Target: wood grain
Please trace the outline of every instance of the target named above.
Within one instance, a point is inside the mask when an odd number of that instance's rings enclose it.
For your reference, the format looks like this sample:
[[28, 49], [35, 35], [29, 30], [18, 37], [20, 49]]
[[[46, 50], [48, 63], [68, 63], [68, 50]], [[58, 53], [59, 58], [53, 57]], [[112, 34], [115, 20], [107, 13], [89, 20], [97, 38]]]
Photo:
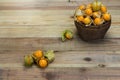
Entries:
[[[60, 79], [64, 80], [68, 79], [70, 80], [74, 79], [79, 80], [119, 80], [120, 76], [119, 68], [50, 68], [42, 70], [37, 68], [26, 69], [26, 68], [7, 68], [3, 70], [0, 70], [2, 77], [0, 79], [3, 80], [11, 79], [14, 80], [20, 80], [22, 79], [27, 80], [31, 79], [40, 80], [38, 79], [47, 80], [62, 80]], [[34, 72], [36, 73], [33, 73]]]
[[[70, 17], [73, 16], [75, 11], [76, 10], [44, 10], [46, 11], [40, 10], [26, 10], [28, 11], [24, 10], [12, 10], [6, 11], [8, 10], [3, 10], [2, 12], [1, 10], [0, 17], [0, 25], [3, 26], [8, 26], [13, 25], [11, 26], [18, 25], [26, 25], [30, 26], [28, 25], [32, 26], [30, 25], [45, 26], [54, 26], [58, 27], [56, 26], [63, 27], [69, 27], [73, 26], [74, 28], [73, 18]], [[109, 12], [111, 13], [112, 17], [112, 24], [117, 24], [115, 25], [120, 24], [119, 19], [120, 21], [120, 14], [119, 16], [120, 10], [110, 10]], [[48, 14], [49, 12], [49, 16]]]
[[[56, 10], [49, 10], [45, 11], [39, 10], [27, 10], [29, 11], [21, 10], [23, 11], [15, 10], [9, 10], [11, 11], [3, 10], [5, 11], [1, 11], [0, 16], [0, 37], [3, 38], [11, 38], [32, 37], [60, 37], [63, 30], [68, 29], [72, 30], [76, 35], [76, 29], [74, 23], [73, 18], [70, 17], [74, 14], [74, 10]], [[113, 15], [112, 18], [112, 24], [110, 30], [109, 30], [107, 35], [106, 38], [119, 38], [120, 36], [120, 31], [119, 33], [120, 27], [119, 28], [120, 23], [119, 21], [120, 17], [120, 14], [119, 16], [120, 11], [118, 10], [110, 10], [111, 15]], [[52, 13], [50, 12], [52, 11]], [[49, 16], [48, 14], [49, 12]]]
[[[100, 0], [108, 7], [108, 11], [109, 11], [112, 17], [112, 24], [105, 37], [105, 39], [92, 42], [85, 42], [83, 41], [78, 37], [76, 29], [74, 24], [73, 15], [75, 11], [75, 8], [81, 4], [90, 2], [90, 0], [71, 0], [71, 2], [68, 2], [68, 0], [0, 0], [0, 80], [65, 80], [69, 79], [70, 80], [120, 80], [120, 26], [120, 1], [118, 0]], [[32, 54], [35, 50], [37, 50], [40, 49], [44, 51], [51, 50], [51, 49], [55, 51], [55, 61], [48, 66], [47, 68], [43, 69], [41, 69], [34, 65], [30, 68], [26, 68], [23, 64], [24, 56], [28, 54]], [[74, 39], [63, 42], [61, 40], [61, 33], [67, 29], [68, 29], [72, 31], [74, 35]]]
[[[7, 10], [19, 10], [17, 9], [21, 10], [26, 9], [24, 10], [31, 9], [35, 9], [40, 10], [38, 9], [49, 10], [47, 9], [51, 10], [49, 9], [55, 9], [53, 10], [57, 9], [55, 10], [60, 9], [66, 9], [64, 10], [69, 9], [74, 9], [81, 4], [86, 4], [92, 2], [88, 0], [71, 0], [71, 2], [68, 2], [68, 0], [27, 0], [25, 1], [21, 0], [21, 1], [12, 0], [8, 1], [8, 0], [3, 1], [4, 0], [0, 1], [0, 6], [1, 4], [0, 9], [0, 10], [4, 10], [2, 9]], [[115, 9], [119, 10], [120, 6], [119, 3], [120, 5], [120, 1], [118, 0], [111, 1], [109, 0], [100, 0], [103, 1], [104, 4], [107, 5], [108, 8], [111, 9]]]
[[[112, 67], [120, 67], [120, 63], [119, 65], [120, 59], [120, 51], [55, 51], [55, 54], [56, 58], [54, 62], [47, 67], [50, 68], [54, 68], [52, 67], [56, 68], [71, 67], [77, 68], [78, 67], [86, 67], [90, 68], [97, 67], [109, 67], [107, 68]], [[10, 68], [14, 68], [18, 67], [22, 68], [24, 67], [23, 65], [24, 56], [28, 54], [31, 54], [35, 51], [31, 50], [5, 50], [3, 51], [4, 50], [0, 51], [1, 58], [0, 59], [0, 63], [3, 65], [0, 65], [0, 68], [8, 67]]]
[[[28, 37], [26, 38], [39, 37], [37, 38], [41, 37], [39, 38], [44, 37], [42, 38], [47, 37], [55, 37], [60, 38], [63, 31], [67, 29], [72, 31], [74, 34], [75, 39], [77, 37], [79, 37], [75, 34], [77, 34], [77, 30], [74, 24], [70, 25], [72, 26], [63, 25], [65, 26], [60, 25], [56, 26], [55, 25], [51, 26], [53, 25], [49, 26], [47, 25], [43, 27], [41, 25], [39, 26], [28, 25], [30, 26], [26, 25], [22, 26], [1, 26], [0, 29], [0, 37], [3, 38], [24, 38]], [[120, 30], [119, 24], [115, 24], [114, 26], [114, 23], [108, 31], [105, 37], [106, 39], [113, 38], [120, 38], [120, 34], [119, 30]]]
[[93, 42], [85, 42], [81, 40], [78, 38], [74, 38], [73, 40], [64, 42], [63, 41], [62, 43], [60, 38], [1, 38], [0, 41], [0, 46], [1, 46], [0, 50], [35, 50], [39, 49], [46, 50], [52, 49], [56, 51], [70, 51], [79, 50], [83, 51], [83, 50], [87, 51], [85, 50], [90, 51], [98, 51], [96, 50], [101, 51], [99, 50], [106, 51], [106, 50], [113, 51], [119, 51], [120, 49], [120, 40], [118, 39], [108, 39], [100, 40]]

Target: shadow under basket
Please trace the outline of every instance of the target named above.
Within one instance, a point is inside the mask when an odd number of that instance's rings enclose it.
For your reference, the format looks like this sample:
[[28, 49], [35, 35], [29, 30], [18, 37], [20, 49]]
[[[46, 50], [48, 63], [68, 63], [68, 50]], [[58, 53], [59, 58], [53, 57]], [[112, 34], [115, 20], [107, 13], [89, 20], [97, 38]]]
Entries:
[[78, 32], [79, 37], [83, 40], [86, 41], [91, 41], [101, 39], [103, 39], [105, 35], [111, 24], [111, 20], [109, 21], [108, 21], [102, 24], [97, 26], [92, 26], [94, 25], [90, 26], [85, 26], [83, 23], [75, 21], [74, 22]]

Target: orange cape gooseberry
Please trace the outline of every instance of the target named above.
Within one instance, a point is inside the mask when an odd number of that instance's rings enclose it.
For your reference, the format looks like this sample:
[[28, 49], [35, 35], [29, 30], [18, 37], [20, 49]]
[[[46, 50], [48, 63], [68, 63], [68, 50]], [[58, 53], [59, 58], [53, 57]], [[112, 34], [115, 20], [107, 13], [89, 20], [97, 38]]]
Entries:
[[90, 16], [92, 15], [92, 9], [91, 8], [87, 8], [85, 11], [85, 15], [86, 14]]
[[103, 13], [103, 18], [105, 21], [109, 21], [111, 18], [110, 14], [106, 13], [104, 15]]
[[107, 11], [107, 10], [106, 6], [101, 6], [101, 11], [102, 13], [106, 13]]
[[95, 18], [94, 23], [96, 25], [97, 25], [101, 24], [102, 20], [101, 18]]
[[43, 56], [43, 52], [40, 50], [38, 50], [34, 52], [33, 55], [35, 58], [41, 58]]
[[87, 25], [91, 23], [91, 19], [89, 17], [85, 17], [87, 18], [84, 18], [83, 23]]
[[84, 17], [81, 15], [79, 16], [77, 16], [77, 21], [80, 21], [78, 22], [83, 21]]
[[68, 39], [72, 39], [73, 38], [73, 34], [70, 32], [66, 32], [65, 37]]
[[85, 5], [83, 4], [84, 5], [80, 5], [79, 8], [81, 10], [85, 10]]
[[101, 16], [99, 12], [93, 12], [93, 18], [96, 18]]
[[92, 8], [92, 4], [91, 3], [87, 5], [86, 8]]
[[48, 61], [44, 58], [45, 59], [41, 59], [38, 61], [38, 65], [42, 68], [43, 68], [47, 67], [48, 63]]

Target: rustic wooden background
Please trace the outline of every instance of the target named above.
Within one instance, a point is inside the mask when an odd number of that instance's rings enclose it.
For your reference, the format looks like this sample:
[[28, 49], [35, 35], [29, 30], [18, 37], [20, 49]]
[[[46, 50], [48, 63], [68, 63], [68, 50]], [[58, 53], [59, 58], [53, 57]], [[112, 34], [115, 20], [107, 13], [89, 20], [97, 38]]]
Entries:
[[[88, 3], [92, 1], [90, 0], [71, 0], [71, 2], [68, 2], [68, 0], [0, 0], [0, 80], [120, 80], [120, 0], [101, 0], [108, 8], [112, 16], [112, 23], [111, 27], [107, 33], [104, 40], [88, 43], [81, 40], [76, 34], [76, 29], [74, 25], [72, 16], [73, 16], [75, 8], [79, 5], [84, 3]], [[41, 69], [34, 66], [31, 68], [25, 68], [23, 65], [23, 61], [24, 55], [29, 54], [38, 49], [45, 50], [43, 51], [51, 49], [55, 51], [56, 58], [54, 62], [51, 64], [45, 69]], [[62, 42], [60, 41], [61, 32], [66, 29], [73, 30], [74, 34], [74, 39], [70, 41]]]

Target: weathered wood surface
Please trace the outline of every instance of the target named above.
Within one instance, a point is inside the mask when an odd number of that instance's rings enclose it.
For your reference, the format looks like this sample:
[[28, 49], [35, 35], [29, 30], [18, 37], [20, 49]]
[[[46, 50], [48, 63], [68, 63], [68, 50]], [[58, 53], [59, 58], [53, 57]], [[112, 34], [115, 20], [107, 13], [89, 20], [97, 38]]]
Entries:
[[[0, 80], [67, 80], [65, 79], [74, 80], [120, 80], [120, 1], [118, 0], [101, 0], [105, 4], [106, 4], [112, 16], [112, 23], [111, 27], [107, 33], [104, 40], [100, 40], [95, 42], [85, 42], [80, 39], [79, 38], [77, 34], [76, 29], [74, 25], [72, 16], [73, 16], [75, 8], [80, 4], [87, 3], [91, 1], [89, 0], [71, 0], [71, 2], [68, 2], [68, 0], [0, 0]], [[25, 68], [23, 65], [23, 61], [24, 55], [29, 54], [38, 49], [44, 50], [45, 51], [51, 49], [55, 50], [56, 60], [45, 69], [41, 69], [35, 66], [31, 68]], [[74, 35], [74, 39], [69, 41], [63, 42], [62, 43], [60, 37], [63, 30], [66, 30], [64, 29], [69, 29], [73, 31]]]

